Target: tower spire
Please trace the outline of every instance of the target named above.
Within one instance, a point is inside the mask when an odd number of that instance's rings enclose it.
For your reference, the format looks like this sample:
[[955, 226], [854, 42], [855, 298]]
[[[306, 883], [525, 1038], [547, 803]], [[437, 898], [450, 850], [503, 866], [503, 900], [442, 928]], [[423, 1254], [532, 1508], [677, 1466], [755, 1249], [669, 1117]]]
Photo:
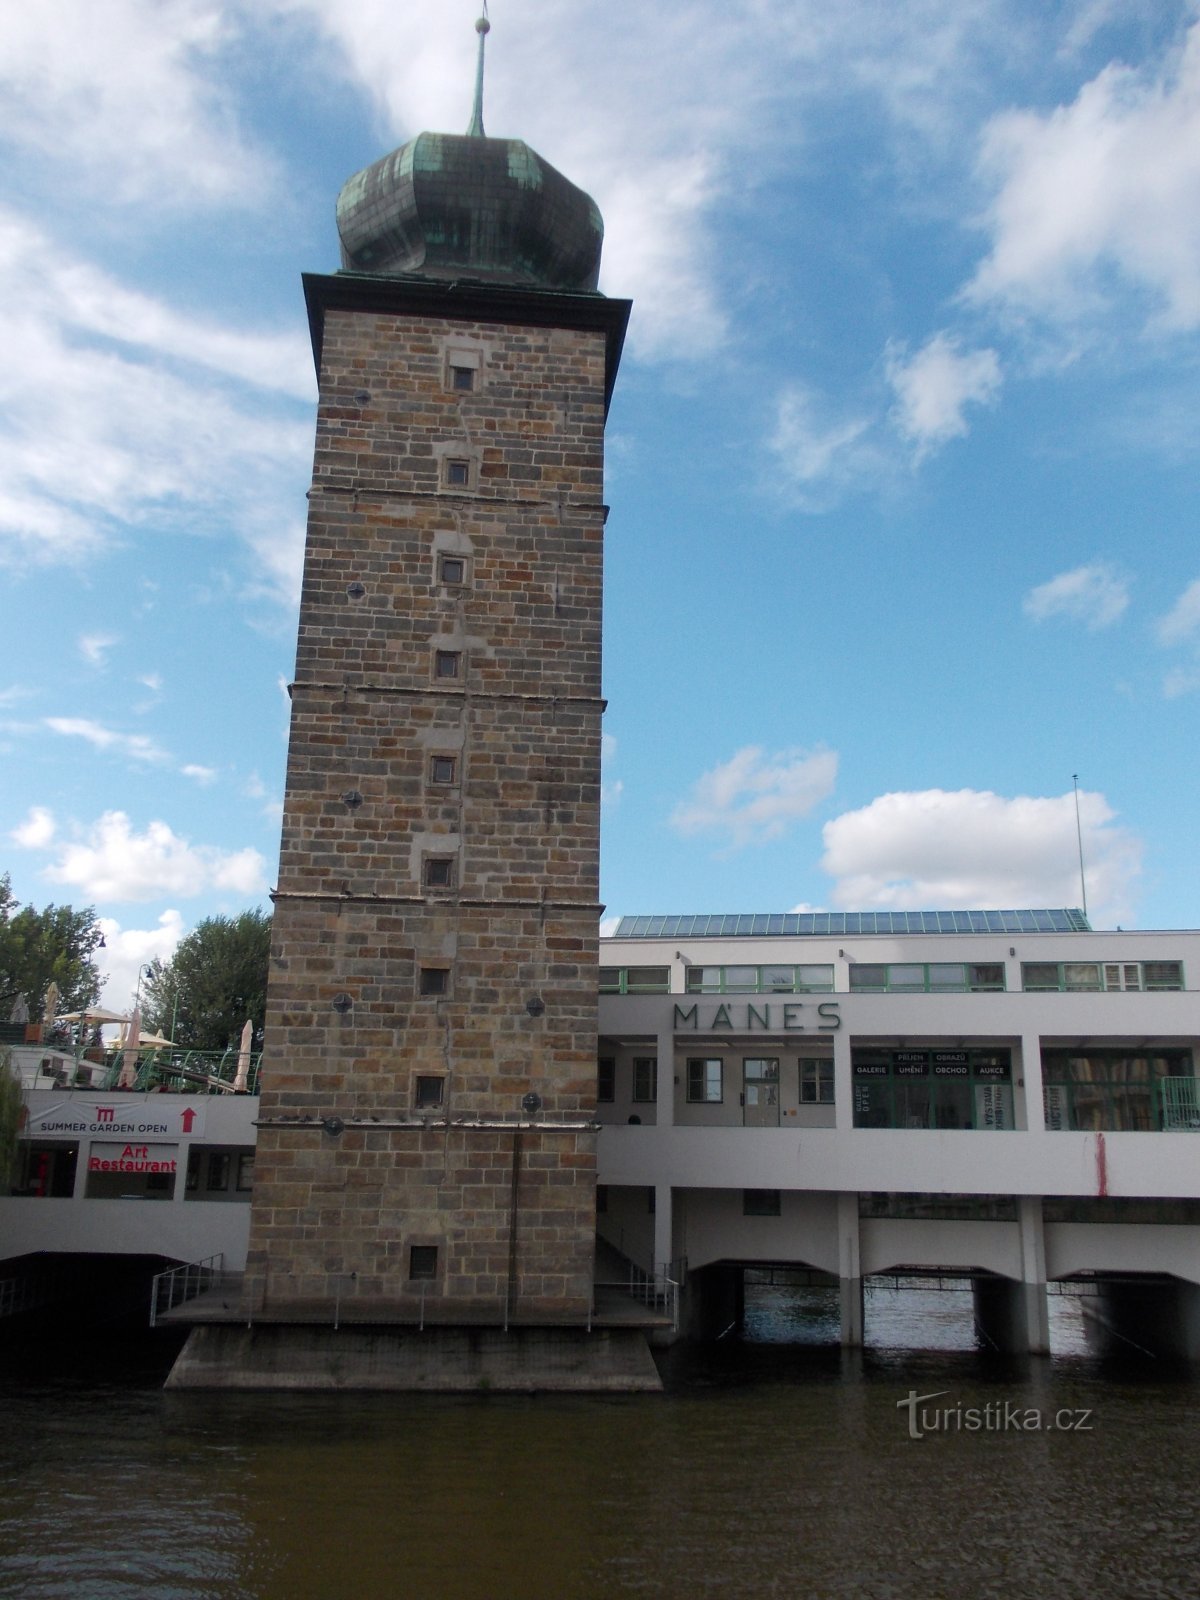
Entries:
[[490, 29], [490, 24], [487, 13], [487, 0], [483, 0], [483, 12], [474, 25], [479, 38], [474, 101], [471, 120], [467, 130], [467, 137], [484, 138], [483, 113], [483, 91], [485, 48], [485, 38]]

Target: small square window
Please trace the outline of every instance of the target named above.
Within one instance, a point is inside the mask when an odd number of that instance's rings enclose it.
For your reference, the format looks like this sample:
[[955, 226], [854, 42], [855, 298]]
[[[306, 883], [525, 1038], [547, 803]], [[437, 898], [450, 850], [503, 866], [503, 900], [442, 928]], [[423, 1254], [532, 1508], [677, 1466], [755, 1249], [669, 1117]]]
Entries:
[[444, 967], [421, 967], [419, 973], [419, 992], [423, 995], [444, 995], [448, 993], [449, 987], [449, 970]]
[[440, 557], [439, 568], [439, 577], [441, 583], [449, 585], [463, 585], [466, 580], [466, 563], [465, 558], [457, 556], [445, 556]]
[[409, 1279], [413, 1281], [434, 1281], [437, 1277], [437, 1269], [438, 1247], [429, 1245], [411, 1245], [409, 1253]]
[[472, 391], [475, 386], [475, 370], [470, 367], [451, 364], [450, 371], [452, 388], [461, 391]]
[[439, 650], [435, 652], [435, 677], [440, 680], [456, 680], [461, 677], [462, 657], [461, 652]]
[[452, 888], [454, 884], [454, 857], [429, 857], [425, 859], [423, 871], [423, 880], [426, 887], [435, 888]]
[[451, 487], [468, 487], [470, 483], [470, 462], [464, 459], [456, 458], [448, 458], [445, 463], [445, 483]]
[[429, 780], [432, 784], [445, 785], [451, 785], [456, 782], [457, 774], [457, 760], [455, 756], [434, 754], [430, 759]]
[[444, 1104], [444, 1080], [443, 1076], [418, 1075], [415, 1080], [415, 1105], [417, 1109], [436, 1109]]

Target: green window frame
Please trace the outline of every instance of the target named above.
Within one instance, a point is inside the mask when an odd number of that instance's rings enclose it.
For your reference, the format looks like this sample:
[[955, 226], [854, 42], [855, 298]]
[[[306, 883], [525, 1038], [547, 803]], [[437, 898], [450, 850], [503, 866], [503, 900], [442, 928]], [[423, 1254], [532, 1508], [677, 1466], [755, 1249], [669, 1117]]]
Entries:
[[1108, 961], [1099, 959], [1085, 962], [1053, 961], [1023, 962], [1021, 966], [1022, 987], [1025, 992], [1091, 992], [1182, 991], [1185, 987], [1182, 961], [1177, 960], [1127, 961]]
[[693, 964], [686, 969], [685, 987], [686, 993], [755, 994], [784, 993], [834, 993], [834, 971], [832, 963], [767, 963], [762, 964], [712, 965]]
[[670, 966], [612, 966], [599, 968], [599, 993], [604, 994], [665, 994], [670, 992]]
[[851, 993], [958, 993], [1003, 992], [1006, 987], [1004, 962], [939, 961], [922, 963], [852, 963], [849, 969], [849, 988]]

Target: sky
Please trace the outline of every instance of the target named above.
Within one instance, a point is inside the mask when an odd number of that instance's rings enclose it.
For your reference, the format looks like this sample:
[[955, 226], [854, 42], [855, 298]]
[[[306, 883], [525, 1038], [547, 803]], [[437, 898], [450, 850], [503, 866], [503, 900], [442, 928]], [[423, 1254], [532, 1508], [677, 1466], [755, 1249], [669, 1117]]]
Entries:
[[[485, 112], [488, 134], [524, 139], [598, 201], [607, 228], [601, 290], [635, 302], [608, 428], [602, 897], [608, 914], [1077, 905], [1100, 927], [1195, 927], [1200, 920], [1196, 739], [1200, 689], [1200, 553], [1196, 542], [1200, 336], [1200, 5], [1184, 0], [698, 0], [491, 0]], [[334, 199], [346, 178], [423, 129], [464, 132], [473, 88], [478, 0], [44, 0], [0, 12], [0, 563], [6, 648], [0, 672], [0, 862], [21, 902], [92, 905], [103, 922], [108, 1003], [128, 1004], [140, 963], [169, 953], [199, 918], [266, 904], [275, 876], [316, 390], [299, 274], [338, 268]]]

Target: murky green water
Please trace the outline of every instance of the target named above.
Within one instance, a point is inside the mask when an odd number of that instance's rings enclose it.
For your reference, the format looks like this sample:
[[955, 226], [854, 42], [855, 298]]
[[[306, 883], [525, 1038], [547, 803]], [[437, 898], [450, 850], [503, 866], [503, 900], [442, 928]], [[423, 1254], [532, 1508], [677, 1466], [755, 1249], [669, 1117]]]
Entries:
[[[1077, 1354], [1017, 1364], [964, 1349], [843, 1356], [837, 1350], [768, 1341], [672, 1354], [668, 1396], [623, 1399], [239, 1396], [164, 1395], [158, 1387], [165, 1352], [116, 1345], [4, 1354], [0, 1390], [0, 1594], [27, 1597], [251, 1597], [255, 1600], [374, 1600], [598, 1600], [608, 1596], [857, 1597], [861, 1600], [1193, 1596], [1200, 1594], [1200, 1388], [1194, 1378], [1146, 1363], [1114, 1369]], [[946, 1393], [927, 1406], [1001, 1418], [1006, 1401], [1024, 1417], [1090, 1412], [1086, 1430], [959, 1429], [911, 1439], [903, 1401], [910, 1391]], [[760, 1332], [770, 1334], [788, 1308], [766, 1306]], [[956, 1311], [942, 1300], [945, 1340]]]

